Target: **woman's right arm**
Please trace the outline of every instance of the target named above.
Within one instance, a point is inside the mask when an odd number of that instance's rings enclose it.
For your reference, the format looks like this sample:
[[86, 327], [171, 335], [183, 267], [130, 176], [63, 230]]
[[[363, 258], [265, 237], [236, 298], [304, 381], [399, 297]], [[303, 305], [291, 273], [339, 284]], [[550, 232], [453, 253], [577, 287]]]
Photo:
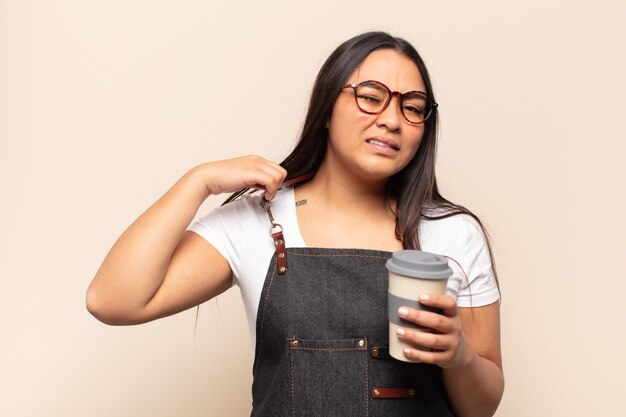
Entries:
[[232, 273], [226, 259], [211, 245], [193, 232], [185, 232], [203, 201], [211, 195], [233, 192], [247, 186], [263, 186], [266, 190], [266, 198], [273, 199], [287, 172], [277, 164], [256, 156], [249, 156], [199, 165], [185, 174], [174, 186], [135, 221], [118, 239], [106, 257], [87, 291], [87, 308], [96, 318], [108, 324], [117, 325], [139, 324], [180, 312], [206, 301], [228, 289], [232, 280]]

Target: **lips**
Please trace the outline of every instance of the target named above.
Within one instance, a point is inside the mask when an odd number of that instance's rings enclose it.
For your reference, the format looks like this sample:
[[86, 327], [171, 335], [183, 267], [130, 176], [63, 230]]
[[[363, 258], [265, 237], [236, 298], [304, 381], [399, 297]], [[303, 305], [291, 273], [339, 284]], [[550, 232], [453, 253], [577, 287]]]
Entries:
[[374, 138], [370, 138], [366, 139], [366, 142], [372, 145], [377, 146], [389, 148], [397, 152], [400, 148], [398, 144], [391, 140], [386, 139], [384, 138], [376, 137]]

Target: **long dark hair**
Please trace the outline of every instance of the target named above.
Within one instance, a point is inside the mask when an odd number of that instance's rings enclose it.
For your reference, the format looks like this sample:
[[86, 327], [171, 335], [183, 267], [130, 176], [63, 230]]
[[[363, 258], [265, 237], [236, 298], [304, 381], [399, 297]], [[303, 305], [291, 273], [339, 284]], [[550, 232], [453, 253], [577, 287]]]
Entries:
[[[391, 49], [405, 56], [415, 63], [423, 79], [429, 100], [434, 102], [435, 98], [427, 68], [417, 50], [407, 41], [384, 32], [367, 32], [345, 41], [332, 53], [320, 69], [313, 88], [306, 117], [300, 137], [294, 149], [280, 164], [289, 172], [286, 180], [317, 170], [321, 165], [326, 153], [328, 135], [327, 124], [331, 117], [333, 106], [343, 86], [348, 78], [373, 51], [384, 49]], [[486, 237], [493, 268], [495, 273], [495, 266], [492, 255], [487, 232], [478, 217], [464, 207], [453, 203], [443, 197], [438, 190], [435, 174], [438, 122], [437, 108], [434, 108], [429, 118], [425, 121], [424, 132], [419, 148], [415, 156], [405, 168], [390, 178], [387, 187], [387, 200], [396, 202], [396, 233], [401, 240], [405, 249], [420, 249], [419, 224], [422, 219], [434, 220], [461, 214], [468, 214], [478, 223]], [[245, 188], [229, 197], [226, 203], [232, 201], [249, 190]]]

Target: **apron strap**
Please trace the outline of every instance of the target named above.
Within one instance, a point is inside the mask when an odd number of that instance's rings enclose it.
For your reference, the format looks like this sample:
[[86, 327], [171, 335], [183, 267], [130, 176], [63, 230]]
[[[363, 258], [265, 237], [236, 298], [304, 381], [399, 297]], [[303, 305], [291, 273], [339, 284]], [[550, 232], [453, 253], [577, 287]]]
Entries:
[[[285, 241], [282, 226], [276, 222], [271, 211], [271, 202], [265, 199], [264, 195], [259, 203], [267, 214], [271, 224], [269, 231], [269, 233], [274, 242], [274, 245], [276, 249], [277, 259], [277, 271], [280, 276], [287, 272], [287, 262]], [[291, 185], [311, 179], [315, 174], [315, 172], [309, 172], [309, 173], [290, 179], [284, 182], [279, 189], [281, 189]]]

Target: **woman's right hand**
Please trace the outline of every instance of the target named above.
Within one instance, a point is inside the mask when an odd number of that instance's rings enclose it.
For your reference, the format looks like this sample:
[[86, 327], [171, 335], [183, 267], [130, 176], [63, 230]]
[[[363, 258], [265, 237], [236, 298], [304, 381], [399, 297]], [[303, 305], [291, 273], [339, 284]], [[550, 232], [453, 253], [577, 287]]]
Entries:
[[201, 178], [206, 188], [206, 195], [214, 195], [234, 192], [245, 187], [257, 188], [265, 190], [265, 197], [268, 201], [274, 198], [278, 189], [287, 175], [287, 171], [280, 165], [258, 156], [245, 156], [232, 159], [211, 162], [200, 165], [191, 170], [192, 174]]
[[189, 171], [156, 202], [141, 215], [117, 240], [102, 263], [87, 292], [87, 308], [98, 319], [109, 324], [136, 324], [177, 313], [211, 299], [231, 286], [232, 272], [226, 259], [210, 244], [195, 233], [186, 231], [204, 200], [211, 195], [233, 192], [245, 187], [265, 188], [266, 199], [273, 199], [287, 172], [279, 165], [257, 156], [247, 156], [202, 164]]

